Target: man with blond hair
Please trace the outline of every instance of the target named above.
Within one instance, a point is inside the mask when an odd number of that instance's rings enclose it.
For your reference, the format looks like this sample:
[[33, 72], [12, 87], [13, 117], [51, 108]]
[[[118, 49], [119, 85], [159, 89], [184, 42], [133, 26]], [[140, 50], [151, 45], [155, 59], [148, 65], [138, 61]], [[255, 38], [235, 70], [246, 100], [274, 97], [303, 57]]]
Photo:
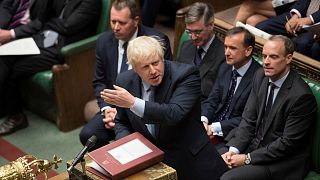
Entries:
[[174, 63], [163, 59], [164, 48], [158, 40], [152, 37], [141, 36], [129, 42], [127, 54], [128, 54], [128, 63], [134, 68], [119, 75], [114, 89], [106, 89], [101, 93], [101, 97], [108, 103], [115, 105], [117, 108], [117, 113], [115, 126], [116, 140], [135, 132], [139, 132], [147, 138], [158, 147], [166, 153], [163, 162], [177, 170], [178, 178], [184, 180], [203, 179], [214, 180], [219, 178], [221, 174], [227, 170], [227, 168], [214, 146], [210, 141], [200, 120], [200, 82], [199, 73], [196, 67], [186, 64]]

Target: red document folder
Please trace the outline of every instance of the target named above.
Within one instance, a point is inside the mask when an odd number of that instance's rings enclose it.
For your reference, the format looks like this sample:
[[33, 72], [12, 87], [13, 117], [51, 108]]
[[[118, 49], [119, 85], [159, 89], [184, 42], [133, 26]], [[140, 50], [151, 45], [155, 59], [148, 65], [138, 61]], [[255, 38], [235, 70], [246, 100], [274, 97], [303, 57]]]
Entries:
[[[119, 179], [123, 178], [140, 171], [163, 160], [164, 152], [162, 151], [145, 138], [144, 136], [137, 132], [136, 132], [114, 142], [89, 153], [89, 156], [102, 168], [107, 172], [108, 176], [112, 179]], [[94, 173], [97, 171], [90, 171], [101, 177], [101, 174]]]

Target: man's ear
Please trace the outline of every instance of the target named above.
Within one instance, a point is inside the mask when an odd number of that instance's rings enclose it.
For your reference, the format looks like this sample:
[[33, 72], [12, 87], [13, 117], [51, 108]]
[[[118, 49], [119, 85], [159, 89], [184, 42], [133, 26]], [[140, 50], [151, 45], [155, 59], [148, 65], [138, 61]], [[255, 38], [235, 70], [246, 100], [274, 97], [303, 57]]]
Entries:
[[135, 27], [137, 27], [140, 21], [140, 17], [138, 16], [136, 16], [133, 20], [135, 24]]
[[253, 49], [253, 48], [254, 47], [250, 46], [246, 48], [245, 53], [248, 58], [252, 53]]
[[289, 54], [287, 55], [286, 56], [286, 64], [290, 64], [292, 60], [293, 56], [293, 54]]

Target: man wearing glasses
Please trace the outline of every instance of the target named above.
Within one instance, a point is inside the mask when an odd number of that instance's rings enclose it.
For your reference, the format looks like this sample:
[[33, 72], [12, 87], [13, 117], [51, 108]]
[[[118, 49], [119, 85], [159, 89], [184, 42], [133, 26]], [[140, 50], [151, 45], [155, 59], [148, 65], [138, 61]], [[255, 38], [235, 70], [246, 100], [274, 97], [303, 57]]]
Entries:
[[199, 68], [201, 78], [201, 82], [202, 100], [207, 98], [213, 85], [216, 78], [219, 66], [225, 61], [224, 50], [224, 44], [219, 38], [215, 36], [214, 30], [214, 11], [213, 7], [209, 4], [198, 2], [192, 4], [185, 17], [186, 28], [186, 32], [190, 35], [191, 40], [186, 41], [182, 45], [181, 50], [176, 61], [184, 63], [193, 64]]

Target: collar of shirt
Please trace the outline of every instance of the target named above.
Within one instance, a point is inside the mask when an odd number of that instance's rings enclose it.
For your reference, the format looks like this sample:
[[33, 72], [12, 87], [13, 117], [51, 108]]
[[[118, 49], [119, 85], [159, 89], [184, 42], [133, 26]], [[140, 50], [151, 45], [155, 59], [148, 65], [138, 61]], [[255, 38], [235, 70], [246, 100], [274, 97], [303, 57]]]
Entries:
[[[120, 73], [121, 66], [122, 62], [122, 58], [124, 53], [123, 44], [124, 46], [125, 41], [121, 40], [119, 40], [118, 47], [118, 71], [116, 72]], [[136, 38], [138, 33], [138, 27], [135, 32], [129, 41], [130, 41]], [[128, 69], [132, 69], [132, 67], [129, 63]]]
[[142, 84], [144, 92], [148, 91], [150, 89], [151, 85], [143, 81], [142, 80]]
[[[249, 68], [252, 62], [252, 57], [247, 63], [238, 69], [236, 69], [238, 73], [239, 73], [241, 77], [243, 77]], [[235, 69], [233, 65], [232, 70], [234, 70]]]
[[291, 70], [289, 70], [286, 75], [281, 78], [278, 80], [274, 82], [272, 82], [272, 81], [269, 77], [269, 82], [271, 82], [275, 84], [276, 86], [276, 88], [281, 88], [282, 85], [286, 79], [290, 71]]
[[[130, 41], [136, 38], [138, 34], [138, 27], [133, 35], [129, 40]], [[122, 49], [123, 45], [126, 41], [120, 40], [119, 39], [119, 43], [118, 48], [121, 49]]]
[[[213, 35], [207, 43], [203, 46], [202, 45], [202, 49], [204, 50], [204, 53], [207, 53], [208, 50], [215, 37], [215, 34], [213, 34]], [[198, 46], [197, 49], [199, 48]]]

